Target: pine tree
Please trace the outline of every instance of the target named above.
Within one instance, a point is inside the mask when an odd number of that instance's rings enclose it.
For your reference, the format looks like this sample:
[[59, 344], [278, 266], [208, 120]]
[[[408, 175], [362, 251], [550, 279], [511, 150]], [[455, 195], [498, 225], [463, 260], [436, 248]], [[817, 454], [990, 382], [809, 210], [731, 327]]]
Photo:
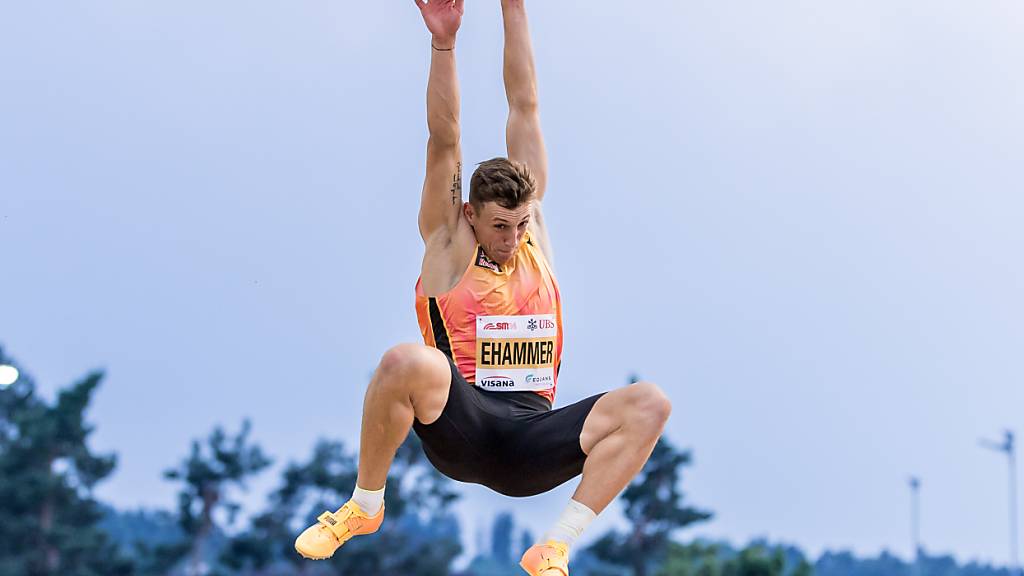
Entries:
[[532, 546], [536, 541], [534, 536], [528, 529], [524, 529], [520, 535], [519, 548], [521, 552], [524, 552]]
[[503, 564], [509, 564], [512, 560], [512, 543], [514, 528], [514, 520], [512, 514], [504, 512], [496, 516], [492, 526], [491, 553], [492, 558], [496, 561]]
[[190, 455], [176, 468], [165, 471], [166, 479], [179, 481], [184, 484], [179, 494], [179, 522], [188, 539], [188, 547], [178, 549], [182, 553], [187, 552], [189, 557], [189, 574], [198, 574], [204, 572], [203, 563], [216, 556], [206, 548], [217, 526], [217, 513], [222, 511], [226, 514], [228, 524], [232, 524], [241, 505], [229, 499], [231, 488], [245, 488], [245, 480], [270, 465], [271, 461], [263, 453], [259, 446], [249, 443], [250, 423], [245, 421], [240, 432], [231, 438], [218, 426], [206, 440], [206, 450], [199, 441], [193, 441]]
[[271, 493], [269, 508], [254, 518], [250, 529], [233, 539], [224, 554], [222, 562], [232, 568], [274, 572], [274, 565], [291, 573], [304, 573], [315, 568], [317, 573], [419, 576], [446, 576], [454, 559], [460, 552], [459, 527], [450, 511], [450, 505], [457, 497], [449, 480], [438, 473], [426, 460], [417, 437], [411, 433], [398, 450], [389, 474], [385, 496], [386, 518], [378, 533], [352, 539], [329, 560], [322, 563], [303, 560], [293, 548], [293, 541], [300, 531], [315, 521], [321, 511], [335, 509], [350, 497], [357, 477], [357, 458], [342, 443], [320, 440], [308, 461], [286, 466], [280, 488]]
[[[93, 372], [58, 394], [52, 406], [38, 396], [32, 378], [23, 372], [20, 379], [12, 385], [0, 390], [0, 486], [0, 576], [43, 576], [73, 574], [80, 576], [111, 576], [131, 573], [131, 563], [119, 555], [115, 546], [98, 526], [103, 512], [93, 496], [93, 488], [114, 471], [116, 456], [94, 454], [86, 444], [94, 428], [85, 421], [85, 412], [103, 376], [103, 372]], [[15, 364], [0, 348], [0, 364]]]
[[710, 513], [683, 504], [683, 495], [679, 489], [681, 469], [691, 463], [690, 452], [678, 450], [663, 436], [655, 446], [651, 456], [637, 478], [626, 488], [621, 497], [625, 505], [625, 515], [631, 526], [626, 532], [611, 531], [599, 539], [589, 550], [602, 561], [631, 568], [635, 576], [647, 576], [651, 565], [660, 563], [666, 555], [673, 532], [688, 526], [712, 518]]

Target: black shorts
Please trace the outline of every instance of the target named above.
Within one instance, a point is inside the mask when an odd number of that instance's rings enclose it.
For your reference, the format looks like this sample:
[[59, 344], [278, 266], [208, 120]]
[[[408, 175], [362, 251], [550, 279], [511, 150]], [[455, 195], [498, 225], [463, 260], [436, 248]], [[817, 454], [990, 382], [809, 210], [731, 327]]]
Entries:
[[415, 419], [413, 428], [420, 439], [427, 458], [444, 475], [457, 481], [481, 484], [504, 495], [516, 497], [530, 496], [549, 491], [581, 473], [586, 456], [580, 447], [579, 438], [586, 418], [601, 394], [595, 395], [568, 406], [553, 410], [545, 398], [533, 392], [500, 392], [486, 391], [470, 384], [450, 361], [452, 376], [447, 403], [438, 419], [427, 426]]

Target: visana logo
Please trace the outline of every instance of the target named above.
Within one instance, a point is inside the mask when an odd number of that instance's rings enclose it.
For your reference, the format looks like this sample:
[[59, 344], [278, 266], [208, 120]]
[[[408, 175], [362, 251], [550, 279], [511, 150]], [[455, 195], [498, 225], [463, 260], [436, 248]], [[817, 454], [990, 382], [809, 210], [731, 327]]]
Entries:
[[481, 386], [489, 388], [511, 388], [515, 386], [514, 382], [511, 378], [502, 376], [494, 376], [482, 379], [480, 383]]

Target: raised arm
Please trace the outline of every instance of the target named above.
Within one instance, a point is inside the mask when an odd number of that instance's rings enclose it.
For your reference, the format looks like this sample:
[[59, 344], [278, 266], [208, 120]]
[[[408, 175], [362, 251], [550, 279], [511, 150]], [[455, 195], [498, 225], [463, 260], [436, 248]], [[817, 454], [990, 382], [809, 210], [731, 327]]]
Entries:
[[414, 0], [419, 8], [431, 36], [431, 61], [427, 91], [427, 119], [429, 134], [427, 149], [426, 174], [423, 187], [419, 217], [419, 229], [424, 242], [440, 231], [453, 232], [457, 224], [462, 204], [462, 184], [459, 116], [460, 104], [454, 52], [456, 36], [461, 22], [464, 0]]
[[548, 167], [547, 155], [543, 140], [538, 109], [538, 89], [526, 13], [523, 0], [501, 0], [504, 26], [504, 79], [509, 108], [509, 115], [506, 130], [506, 139], [509, 159], [525, 163], [536, 180], [536, 201], [542, 200], [546, 190]]

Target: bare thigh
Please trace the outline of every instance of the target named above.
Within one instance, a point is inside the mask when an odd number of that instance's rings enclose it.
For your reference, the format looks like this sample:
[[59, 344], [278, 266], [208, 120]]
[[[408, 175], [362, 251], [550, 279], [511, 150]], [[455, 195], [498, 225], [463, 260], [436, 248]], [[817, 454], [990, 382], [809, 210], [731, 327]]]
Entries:
[[616, 431], [627, 422], [643, 426], [649, 418], [651, 426], [663, 424], [670, 409], [667, 399], [657, 386], [648, 382], [637, 382], [626, 387], [617, 389], [604, 394], [595, 404], [585, 421], [580, 436], [580, 447], [585, 454], [589, 454], [596, 444]]
[[390, 349], [384, 354], [378, 367], [377, 379], [388, 388], [406, 396], [413, 407], [415, 418], [423, 424], [430, 424], [439, 418], [447, 401], [452, 375], [448, 358], [441, 352], [435, 348], [420, 344], [401, 344]]
[[620, 427], [621, 419], [616, 413], [616, 407], [622, 405], [624, 401], [622, 393], [627, 389], [620, 389], [606, 393], [597, 401], [585, 420], [583, 428], [580, 434], [580, 446], [584, 454], [588, 454], [598, 442], [608, 436]]

